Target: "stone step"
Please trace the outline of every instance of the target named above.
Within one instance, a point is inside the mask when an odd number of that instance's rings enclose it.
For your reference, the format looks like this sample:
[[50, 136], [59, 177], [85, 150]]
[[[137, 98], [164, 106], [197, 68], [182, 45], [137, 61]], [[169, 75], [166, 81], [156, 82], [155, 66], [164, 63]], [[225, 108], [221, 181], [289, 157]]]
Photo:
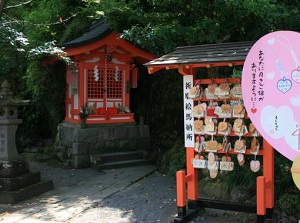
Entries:
[[110, 169], [114, 169], [128, 167], [144, 165], [148, 165], [153, 163], [151, 163], [151, 160], [147, 159], [133, 159], [131, 160], [126, 160], [120, 161], [108, 162], [101, 164], [97, 165], [97, 169], [99, 170]]
[[17, 177], [9, 178], [0, 178], [0, 191], [13, 191], [18, 190], [22, 188], [26, 187], [32, 184], [34, 184], [40, 182], [40, 172], [31, 172]]
[[0, 203], [3, 204], [13, 204], [23, 200], [25, 200], [34, 196], [36, 196], [46, 192], [53, 189], [54, 187], [53, 182], [51, 179], [50, 181], [38, 182], [40, 183], [33, 184], [27, 187], [23, 188], [19, 190], [13, 191], [1, 191], [0, 194]]
[[145, 153], [147, 152], [139, 150], [137, 151], [120, 152], [110, 153], [105, 153], [101, 154], [101, 163], [111, 162], [120, 161], [130, 160], [137, 159], [145, 158], [143, 157], [147, 154]]

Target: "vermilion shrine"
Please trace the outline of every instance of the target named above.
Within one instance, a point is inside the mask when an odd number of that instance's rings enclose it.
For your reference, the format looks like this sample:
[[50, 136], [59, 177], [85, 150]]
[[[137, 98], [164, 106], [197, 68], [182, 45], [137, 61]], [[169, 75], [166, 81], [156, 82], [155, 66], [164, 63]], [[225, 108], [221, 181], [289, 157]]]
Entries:
[[[88, 33], [82, 36], [69, 42], [62, 44], [63, 49], [72, 62], [70, 65], [66, 65], [66, 110], [64, 122], [59, 125], [58, 131], [58, 156], [63, 160], [70, 159], [74, 167], [81, 168], [93, 165], [100, 169], [111, 168], [115, 168], [118, 166], [139, 165], [144, 164], [149, 162], [147, 158], [147, 151], [150, 147], [150, 136], [148, 126], [142, 122], [136, 123], [134, 111], [138, 105], [133, 106], [131, 99], [139, 96], [136, 92], [133, 96], [132, 92], [137, 88], [139, 77], [143, 74], [147, 75], [147, 72], [143, 64], [155, 58], [155, 56], [136, 47], [112, 31], [106, 22], [102, 20], [93, 25]], [[80, 113], [83, 108], [87, 109], [89, 114], [85, 117], [81, 118]], [[87, 128], [80, 125], [81, 121], [85, 122]]]
[[[249, 119], [243, 108], [241, 89], [241, 78], [218, 78], [213, 68], [222, 67], [231, 67], [243, 65], [247, 55], [254, 42], [239, 42], [237, 43], [227, 43], [180, 47], [173, 52], [145, 64], [150, 74], [163, 69], [177, 69], [179, 73], [183, 75], [184, 121], [186, 156], [186, 169], [176, 172], [177, 190], [177, 201], [178, 213], [173, 222], [187, 222], [196, 217], [200, 208], [210, 208], [248, 212], [257, 214], [257, 222], [263, 222], [267, 219], [272, 219], [274, 206], [274, 150], [267, 141], [254, 131], [255, 127], [249, 125]], [[198, 169], [208, 169], [211, 178], [217, 177], [219, 170], [230, 171], [235, 167], [230, 157], [238, 158], [238, 165], [245, 165], [245, 160], [240, 160], [244, 155], [254, 157], [249, 166], [253, 172], [259, 171], [260, 165], [255, 156], [260, 156], [263, 163], [263, 175], [257, 177], [257, 188], [256, 205], [251, 205], [225, 201], [200, 198], [198, 191]], [[198, 68], [207, 68], [208, 77], [202, 77], [203, 72], [198, 72]], [[262, 145], [256, 144], [259, 137]], [[246, 142], [251, 140], [251, 144]]]
[[137, 83], [139, 76], [139, 66], [155, 58], [155, 56], [136, 47], [120, 37], [117, 33], [112, 32], [104, 20], [93, 26], [88, 33], [76, 39], [64, 44], [64, 50], [74, 63], [67, 67], [66, 113], [65, 120], [71, 123], [79, 123], [80, 119], [79, 114], [80, 108], [86, 104], [93, 109], [93, 113], [87, 117], [87, 124], [112, 123], [134, 122], [134, 113], [130, 112], [130, 89], [137, 88]]

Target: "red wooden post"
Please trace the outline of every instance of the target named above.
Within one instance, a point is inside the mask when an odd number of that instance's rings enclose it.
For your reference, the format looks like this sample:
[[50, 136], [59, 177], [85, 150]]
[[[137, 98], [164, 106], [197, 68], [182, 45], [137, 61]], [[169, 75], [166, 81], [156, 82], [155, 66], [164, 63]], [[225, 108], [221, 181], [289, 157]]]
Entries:
[[186, 149], [186, 161], [187, 175], [189, 176], [189, 180], [187, 181], [188, 187], [188, 199], [191, 200], [197, 200], [198, 198], [198, 170], [192, 166], [192, 160], [194, 157], [195, 153], [194, 148], [188, 147]]
[[[270, 210], [273, 212], [274, 204], [274, 150], [270, 144], [264, 139], [263, 146], [264, 144], [263, 155], [263, 170], [264, 176], [266, 179], [266, 208]], [[273, 215], [273, 213], [270, 213], [268, 214]]]
[[266, 214], [266, 178], [264, 176], [261, 176], [257, 177], [257, 215], [260, 216], [265, 216]]
[[186, 206], [186, 188], [185, 175], [185, 171], [183, 170], [181, 170], [176, 172], [176, 179], [177, 197], [177, 206], [182, 208]]

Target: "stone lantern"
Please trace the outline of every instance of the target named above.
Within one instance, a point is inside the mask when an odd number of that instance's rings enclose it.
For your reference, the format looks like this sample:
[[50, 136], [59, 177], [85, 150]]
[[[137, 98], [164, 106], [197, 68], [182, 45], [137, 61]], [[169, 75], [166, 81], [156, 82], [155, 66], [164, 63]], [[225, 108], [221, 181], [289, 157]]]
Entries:
[[15, 136], [18, 124], [22, 123], [22, 119], [18, 119], [17, 108], [20, 106], [28, 105], [29, 100], [23, 100], [13, 97], [13, 94], [7, 81], [5, 81], [1, 84], [0, 97], [0, 204], [12, 204], [31, 197], [38, 195], [47, 191], [53, 189], [53, 181], [51, 180], [41, 182], [40, 172], [30, 172], [29, 167], [29, 163], [20, 158], [15, 143]]
[[7, 81], [5, 81], [1, 84], [0, 97], [0, 162], [7, 161], [9, 162], [17, 160], [19, 155], [15, 144], [15, 136], [18, 124], [22, 123], [22, 119], [18, 119], [17, 108], [22, 105], [28, 105], [29, 101], [27, 100], [21, 100], [13, 97], [13, 94]]

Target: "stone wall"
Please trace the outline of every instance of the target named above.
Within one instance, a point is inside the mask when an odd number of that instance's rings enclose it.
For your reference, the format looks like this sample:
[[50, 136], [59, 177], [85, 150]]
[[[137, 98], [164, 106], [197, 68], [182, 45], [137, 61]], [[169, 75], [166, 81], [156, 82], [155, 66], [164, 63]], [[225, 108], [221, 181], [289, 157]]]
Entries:
[[95, 125], [89, 125], [86, 129], [81, 129], [79, 125], [65, 122], [60, 124], [58, 127], [57, 148], [57, 154], [61, 160], [71, 160], [72, 164], [75, 168], [83, 168], [91, 166], [91, 164], [97, 164], [97, 162], [101, 162], [101, 154], [106, 153], [123, 152], [127, 151], [140, 150], [149, 151], [150, 147], [150, 138], [149, 127], [146, 125], [138, 125], [134, 123]]

